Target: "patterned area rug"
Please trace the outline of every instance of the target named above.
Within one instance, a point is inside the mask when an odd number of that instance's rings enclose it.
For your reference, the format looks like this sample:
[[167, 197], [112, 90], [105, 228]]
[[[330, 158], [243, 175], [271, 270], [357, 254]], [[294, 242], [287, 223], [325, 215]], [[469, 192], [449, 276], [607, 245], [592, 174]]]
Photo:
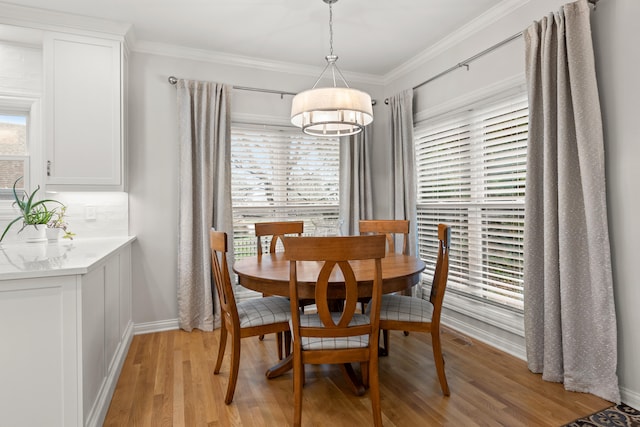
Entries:
[[640, 411], [637, 410], [624, 404], [620, 404], [606, 409], [583, 418], [578, 419], [562, 427], [640, 427]]

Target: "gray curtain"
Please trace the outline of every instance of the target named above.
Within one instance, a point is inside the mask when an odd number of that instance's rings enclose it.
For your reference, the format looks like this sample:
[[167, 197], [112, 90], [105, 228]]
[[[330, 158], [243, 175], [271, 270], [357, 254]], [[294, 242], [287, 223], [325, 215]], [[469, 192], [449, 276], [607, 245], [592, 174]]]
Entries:
[[358, 223], [360, 219], [373, 219], [372, 191], [371, 182], [371, 126], [366, 126], [364, 131], [356, 135], [340, 138], [340, 194], [339, 209], [340, 231], [341, 235], [359, 235], [359, 229]]
[[564, 383], [565, 388], [573, 391], [588, 392], [613, 402], [620, 402], [620, 397], [616, 373], [617, 359], [616, 327], [606, 205], [603, 136], [587, 0], [564, 5], [559, 11], [533, 23], [525, 32], [527, 78], [530, 114], [525, 207], [525, 224], [524, 303], [526, 347], [529, 370], [541, 374], [544, 380]]
[[230, 88], [225, 85], [207, 82], [177, 80], [177, 94], [180, 141], [180, 175], [178, 253], [178, 312], [180, 328], [189, 331], [195, 328], [210, 331], [219, 326], [219, 304], [212, 288], [208, 232], [211, 227], [228, 232], [231, 242], [233, 236], [231, 200], [230, 137]]
[[393, 219], [409, 220], [411, 227], [409, 235], [409, 249], [411, 255], [417, 255], [417, 238], [416, 190], [417, 182], [415, 160], [415, 152], [413, 134], [413, 90], [409, 89], [389, 98], [392, 166], [393, 166], [391, 203], [393, 207]]

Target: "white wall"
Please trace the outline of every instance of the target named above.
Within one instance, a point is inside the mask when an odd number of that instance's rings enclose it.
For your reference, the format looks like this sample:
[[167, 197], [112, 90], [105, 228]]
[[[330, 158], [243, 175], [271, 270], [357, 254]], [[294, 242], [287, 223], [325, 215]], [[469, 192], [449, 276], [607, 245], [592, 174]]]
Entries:
[[[218, 64], [204, 60], [189, 59], [135, 52], [131, 56], [129, 73], [130, 79], [129, 155], [130, 233], [138, 237], [133, 247], [133, 278], [134, 322], [140, 330], [157, 328], [159, 322], [165, 322], [167, 327], [175, 326], [177, 317], [176, 285], [177, 275], [177, 245], [179, 157], [176, 97], [176, 89], [167, 82], [167, 76], [210, 81], [234, 85], [296, 92], [309, 87], [314, 83], [321, 70], [307, 75], [244, 68]], [[232, 120], [288, 123], [292, 96], [281, 99], [279, 95], [235, 90], [232, 95]], [[350, 80], [350, 85], [370, 92], [374, 98], [382, 94], [381, 87], [371, 84], [360, 84]], [[380, 108], [376, 106], [374, 110], [376, 127]]]
[[[636, 219], [640, 206], [636, 185], [640, 180], [640, 169], [637, 164], [640, 157], [638, 138], [640, 134], [640, 84], [637, 74], [640, 67], [640, 51], [637, 47], [635, 21], [640, 15], [640, 3], [636, 0], [602, 0], [592, 15], [598, 76], [605, 130], [605, 140], [609, 213], [614, 276], [614, 288], [618, 327], [618, 371], [622, 400], [636, 408], [640, 407], [640, 366], [637, 362], [640, 351], [640, 310], [636, 307], [640, 302], [640, 290], [637, 264], [638, 243], [640, 239], [640, 225]], [[414, 91], [415, 112], [418, 119], [443, 111], [461, 99], [479, 97], [491, 89], [524, 78], [524, 43], [521, 37], [470, 64], [470, 71], [461, 68]], [[385, 97], [416, 85], [491, 46], [525, 29], [531, 22], [559, 9], [567, 0], [538, 0], [527, 2], [492, 25], [463, 40], [452, 39], [443, 41], [444, 48], [419, 65], [406, 70], [385, 86]], [[517, 347], [523, 343], [521, 337], [504, 333], [482, 322], [449, 312], [448, 322], [477, 337], [522, 357]]]
[[604, 127], [607, 181], [609, 226], [612, 250], [614, 285], [618, 330], [618, 373], [623, 401], [636, 408], [640, 408], [640, 320], [640, 274], [638, 263], [640, 235], [640, 224], [637, 219], [640, 206], [638, 187], [640, 180], [640, 145], [639, 141], [640, 129], [640, 81], [637, 76], [640, 65], [640, 50], [637, 45], [637, 20], [640, 15], [640, 3], [636, 0], [607, 0], [599, 2], [592, 19], [596, 62]]

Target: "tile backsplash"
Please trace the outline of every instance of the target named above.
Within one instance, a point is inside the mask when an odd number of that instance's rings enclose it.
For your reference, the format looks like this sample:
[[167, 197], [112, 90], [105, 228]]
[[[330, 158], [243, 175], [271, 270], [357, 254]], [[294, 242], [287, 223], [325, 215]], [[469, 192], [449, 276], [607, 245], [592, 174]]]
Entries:
[[69, 230], [76, 234], [76, 238], [112, 237], [129, 235], [129, 194], [120, 192], [62, 192], [58, 193], [47, 193], [47, 197], [58, 200], [67, 206], [66, 218], [69, 225]]
[[[128, 194], [123, 192], [47, 192], [44, 198], [58, 200], [67, 206], [65, 217], [69, 231], [75, 233], [75, 239], [128, 236]], [[4, 230], [7, 224], [19, 214], [18, 210], [7, 203], [0, 205], [0, 235]], [[19, 221], [13, 225], [2, 241], [7, 243], [25, 241], [23, 233], [17, 234], [23, 224]]]
[[57, 193], [47, 193], [47, 198], [52, 198], [65, 204], [67, 208], [65, 217], [70, 231], [76, 234], [77, 239], [86, 238], [128, 236], [128, 194], [123, 192], [59, 192]]

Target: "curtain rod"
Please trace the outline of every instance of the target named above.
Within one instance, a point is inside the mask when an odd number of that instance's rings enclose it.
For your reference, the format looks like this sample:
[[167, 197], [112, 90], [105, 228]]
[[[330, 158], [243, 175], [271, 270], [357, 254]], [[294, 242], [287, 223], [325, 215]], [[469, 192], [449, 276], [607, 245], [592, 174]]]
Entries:
[[[469, 64], [477, 59], [522, 36], [525, 32], [521, 31], [509, 37], [470, 57], [426, 80], [413, 87], [412, 90], [415, 90], [461, 67], [466, 67], [469, 71]], [[593, 4], [595, 9], [599, 0], [588, 0], [589, 3]], [[388, 105], [389, 99], [387, 97], [384, 102]]]
[[[267, 89], [249, 87], [241, 86], [233, 86], [233, 89], [258, 92], [278, 94], [282, 97], [285, 95], [289, 95], [293, 96], [297, 95], [297, 93]], [[178, 79], [174, 76], [168, 76], [168, 82], [173, 85], [177, 84]]]
[[515, 34], [500, 42], [495, 44], [488, 48], [472, 56], [450, 68], [420, 83], [411, 89], [415, 90], [432, 81], [456, 69], [463, 67], [469, 68], [469, 64], [479, 58], [491, 52], [516, 39], [523, 35], [522, 31]]
[[[495, 44], [484, 50], [468, 58], [420, 83], [413, 87], [412, 90], [415, 90], [447, 74], [451, 72], [460, 68], [465, 67], [469, 70], [469, 64], [479, 58], [491, 52], [516, 39], [522, 36], [524, 32], [520, 32], [515, 34], [500, 42]], [[389, 99], [385, 98], [384, 104], [389, 104]]]
[[[298, 94], [293, 92], [275, 90], [259, 88], [248, 87], [242, 86], [231, 86], [234, 88], [232, 89], [241, 90], [259, 92], [266, 93], [279, 94], [282, 99], [284, 95], [294, 96]], [[168, 76], [168, 82], [172, 85], [176, 85], [178, 80], [175, 76]], [[376, 106], [377, 101], [374, 99], [372, 99], [372, 105]]]

